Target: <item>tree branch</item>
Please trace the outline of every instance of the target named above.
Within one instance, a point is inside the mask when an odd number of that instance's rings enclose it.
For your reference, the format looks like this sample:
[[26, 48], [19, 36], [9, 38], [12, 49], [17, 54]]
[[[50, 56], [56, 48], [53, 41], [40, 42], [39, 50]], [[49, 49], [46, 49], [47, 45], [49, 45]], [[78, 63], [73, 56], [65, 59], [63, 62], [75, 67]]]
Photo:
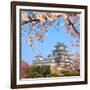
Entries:
[[80, 35], [80, 34], [76, 29], [74, 26], [74, 25], [69, 19], [68, 17], [67, 19], [69, 23], [69, 25], [71, 25], [76, 33]]
[[38, 19], [33, 19], [29, 18], [29, 21], [25, 21], [22, 25], [26, 24], [30, 22], [40, 22], [40, 20]]

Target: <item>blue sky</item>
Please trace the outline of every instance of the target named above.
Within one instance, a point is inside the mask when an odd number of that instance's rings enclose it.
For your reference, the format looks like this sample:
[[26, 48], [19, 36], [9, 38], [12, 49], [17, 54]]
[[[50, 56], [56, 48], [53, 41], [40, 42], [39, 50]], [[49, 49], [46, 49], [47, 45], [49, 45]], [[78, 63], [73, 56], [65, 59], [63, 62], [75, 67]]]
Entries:
[[[47, 31], [48, 37], [45, 38], [43, 43], [40, 43], [36, 45], [36, 46], [38, 50], [45, 58], [47, 56], [52, 52], [50, 51], [54, 50], [54, 46], [56, 45], [57, 41], [64, 43], [68, 48], [69, 51], [70, 49], [71, 53], [78, 51], [79, 51], [79, 49], [81, 48], [77, 47], [76, 48], [72, 46], [71, 41], [75, 41], [77, 39], [75, 38], [68, 33], [68, 35], [65, 31], [65, 26], [60, 25], [58, 26], [54, 26], [52, 30], [51, 31], [48, 27], [48, 33]], [[35, 55], [37, 54], [30, 48], [28, 43], [21, 43], [21, 60], [23, 60], [31, 64], [32, 64], [32, 60], [33, 60]], [[30, 25], [26, 24], [22, 27], [24, 27], [21, 33], [21, 40], [28, 40], [29, 39], [27, 35], [29, 30], [30, 30], [29, 26]], [[60, 22], [64, 22], [63, 18], [60, 18], [59, 20]], [[57, 27], [59, 30], [60, 31], [56, 31]], [[26, 30], [26, 32], [22, 32], [25, 30]]]

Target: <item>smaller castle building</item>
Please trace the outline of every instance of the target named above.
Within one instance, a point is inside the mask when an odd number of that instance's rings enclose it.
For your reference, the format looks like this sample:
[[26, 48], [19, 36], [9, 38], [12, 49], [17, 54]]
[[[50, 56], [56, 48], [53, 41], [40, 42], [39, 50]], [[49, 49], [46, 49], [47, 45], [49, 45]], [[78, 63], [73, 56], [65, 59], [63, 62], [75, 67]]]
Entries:
[[41, 55], [39, 55], [35, 56], [35, 59], [33, 61], [33, 65], [56, 65], [55, 58], [55, 57], [51, 55], [47, 58], [45, 58]]

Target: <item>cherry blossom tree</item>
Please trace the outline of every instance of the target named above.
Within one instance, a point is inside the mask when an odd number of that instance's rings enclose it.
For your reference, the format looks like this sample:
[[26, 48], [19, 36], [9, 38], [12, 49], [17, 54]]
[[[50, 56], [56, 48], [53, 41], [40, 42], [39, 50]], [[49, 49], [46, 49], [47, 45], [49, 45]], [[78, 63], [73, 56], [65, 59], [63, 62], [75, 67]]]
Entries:
[[23, 60], [21, 60], [20, 65], [20, 78], [28, 78], [30, 73], [30, 69], [31, 67], [28, 63]]
[[[28, 35], [29, 39], [27, 40], [21, 41], [24, 43], [29, 43], [31, 48], [35, 49], [34, 48], [34, 46], [39, 43], [43, 43], [44, 42], [44, 38], [47, 38], [48, 36], [48, 30], [53, 30], [53, 26], [55, 26], [59, 27], [61, 25], [65, 26], [66, 29], [65, 30], [66, 33], [71, 35], [73, 37], [77, 39], [76, 41], [71, 41], [72, 46], [77, 47], [79, 46], [80, 40], [79, 42], [80, 36], [80, 15], [79, 13], [65, 12], [50, 12], [32, 11], [27, 10], [27, 11], [22, 10], [21, 13], [21, 31], [22, 29], [25, 33], [26, 32], [28, 31], [24, 29], [24, 25], [27, 24], [28, 24], [30, 29], [29, 30]], [[63, 18], [64, 20], [64, 22], [62, 23], [60, 22], [60, 18]], [[56, 30], [57, 31], [59, 31], [58, 27]]]

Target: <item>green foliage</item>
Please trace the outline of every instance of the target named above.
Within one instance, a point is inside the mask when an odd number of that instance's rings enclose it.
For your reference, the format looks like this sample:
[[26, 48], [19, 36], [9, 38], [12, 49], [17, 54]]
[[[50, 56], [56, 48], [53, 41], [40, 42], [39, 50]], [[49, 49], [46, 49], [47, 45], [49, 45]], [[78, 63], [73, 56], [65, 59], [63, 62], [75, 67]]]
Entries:
[[80, 74], [80, 72], [78, 71], [67, 71], [61, 72], [55, 71], [54, 74], [53, 72], [51, 76], [54, 77], [59, 77], [72, 76], [79, 76]]
[[38, 78], [51, 77], [59, 77], [72, 76], [79, 76], [80, 75], [80, 71], [79, 70], [75, 71], [69, 70], [62, 71], [64, 72], [59, 71], [55, 68], [50, 69], [50, 66], [49, 65], [39, 66], [34, 66], [34, 65], [30, 68], [30, 72], [28, 74], [28, 78]]
[[32, 66], [30, 75], [29, 76], [30, 78], [34, 78], [45, 77], [50, 77], [51, 75], [50, 66], [48, 65], [44, 66]]
[[51, 76], [54, 77], [59, 77], [72, 76], [80, 76], [80, 70], [66, 70], [60, 71], [55, 68], [51, 68]]
[[58, 70], [56, 69], [58, 68], [55, 68], [51, 67], [51, 76], [54, 77], [60, 77], [64, 76], [64, 74]]
[[59, 72], [60, 73], [55, 72], [57, 73], [53, 73], [52, 76], [53, 77], [61, 77], [66, 76], [64, 74]]
[[65, 71], [64, 74], [66, 76], [79, 76], [80, 74], [80, 72], [78, 71]]
[[43, 77], [43, 75], [38, 73], [39, 72], [33, 72], [30, 74], [30, 78], [36, 78]]

